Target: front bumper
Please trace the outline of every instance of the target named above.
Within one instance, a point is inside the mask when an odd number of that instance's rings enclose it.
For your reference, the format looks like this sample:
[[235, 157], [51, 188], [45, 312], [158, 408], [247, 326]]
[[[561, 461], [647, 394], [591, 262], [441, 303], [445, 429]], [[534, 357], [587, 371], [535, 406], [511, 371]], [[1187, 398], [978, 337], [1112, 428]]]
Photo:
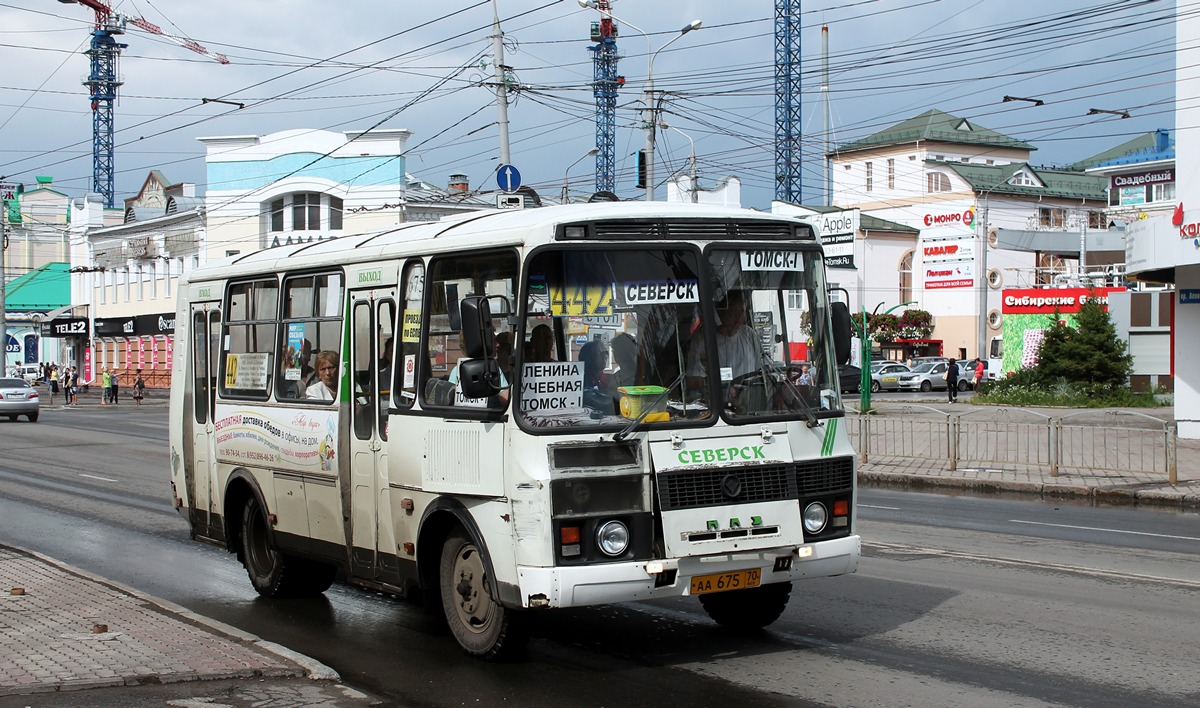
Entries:
[[[663, 560], [664, 572], [675, 571], [673, 582], [662, 584], [664, 576], [648, 573], [646, 561], [576, 567], [518, 567], [520, 597], [524, 607], [576, 607], [690, 595], [690, 579], [695, 576], [759, 568], [763, 584], [848, 574], [856, 571], [861, 552], [860, 536], [855, 535], [799, 547], [812, 549], [812, 556], [800, 558], [796, 547], [789, 546], [770, 549]], [[776, 560], [791, 556], [791, 564], [788, 570], [775, 571]]]

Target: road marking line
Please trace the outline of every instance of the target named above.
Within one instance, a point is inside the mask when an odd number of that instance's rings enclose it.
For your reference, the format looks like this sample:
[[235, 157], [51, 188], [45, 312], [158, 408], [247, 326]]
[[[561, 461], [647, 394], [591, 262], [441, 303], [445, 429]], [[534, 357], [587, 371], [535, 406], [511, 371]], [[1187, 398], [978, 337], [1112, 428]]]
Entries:
[[1105, 532], [1163, 538], [1181, 540], [1200, 541], [1200, 537], [1179, 536], [1146, 532], [1141, 532], [1108, 528], [1102, 528], [1050, 523], [1021, 520], [1009, 520], [1010, 523], [1014, 523], [1052, 527]]
[[866, 508], [888, 510], [900, 510], [900, 507], [881, 506], [864, 504], [860, 503], [858, 508]]
[[79, 476], [92, 479], [109, 482], [117, 482], [120, 480], [113, 479], [92, 475], [81, 473], [79, 473]]

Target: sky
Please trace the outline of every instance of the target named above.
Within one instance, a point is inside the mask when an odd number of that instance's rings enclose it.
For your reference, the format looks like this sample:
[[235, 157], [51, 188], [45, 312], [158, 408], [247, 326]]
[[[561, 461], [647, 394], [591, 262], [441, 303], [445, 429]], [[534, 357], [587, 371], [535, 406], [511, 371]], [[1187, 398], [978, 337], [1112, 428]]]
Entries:
[[[443, 3], [402, 0], [204, 0], [113, 0], [114, 12], [146, 20], [229, 58], [225, 65], [130, 25], [123, 38], [114, 155], [117, 201], [135, 195], [152, 168], [205, 193], [204, 149], [197, 137], [268, 134], [291, 129], [355, 130], [396, 127], [410, 130], [406, 171], [417, 178], [444, 187], [450, 174], [467, 174], [472, 188], [494, 189], [500, 154], [492, 80], [492, 13], [498, 10], [505, 39], [505, 59], [518, 86], [509, 103], [511, 157], [525, 184], [557, 198], [566, 179], [575, 197], [594, 189], [594, 162], [584, 155], [596, 145], [589, 26], [600, 14], [571, 0], [453, 0]], [[1062, 166], [1158, 128], [1174, 128], [1174, 6], [1200, 11], [1200, 0], [813, 0], [801, 3], [804, 203], [824, 204], [821, 156], [827, 146], [850, 142], [934, 107], [1037, 146], [1032, 163]], [[770, 0], [612, 0], [625, 83], [616, 110], [616, 193], [623, 198], [643, 198], [635, 183], [635, 152], [646, 144], [639, 109], [649, 58], [696, 18], [704, 26], [675, 40], [653, 59], [654, 88], [668, 93], [656, 158], [657, 181], [688, 167], [693, 145], [701, 188], [733, 175], [742, 181], [742, 206], [767, 209], [775, 192], [774, 2]], [[36, 176], [52, 176], [56, 188], [74, 197], [92, 190], [92, 122], [83, 80], [94, 13], [85, 6], [47, 0], [0, 3], [0, 181], [34, 185]], [[829, 91], [821, 92], [821, 25], [829, 26]], [[1003, 100], [1005, 96], [1040, 99], [1044, 104]]]

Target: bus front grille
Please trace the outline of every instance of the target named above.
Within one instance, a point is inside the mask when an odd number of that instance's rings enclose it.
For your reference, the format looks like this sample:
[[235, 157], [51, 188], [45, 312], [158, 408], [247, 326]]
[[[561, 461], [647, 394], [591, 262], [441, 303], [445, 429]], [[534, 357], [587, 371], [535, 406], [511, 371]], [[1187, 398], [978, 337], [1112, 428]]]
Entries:
[[751, 467], [691, 469], [670, 470], [658, 474], [658, 492], [660, 507], [664, 511], [767, 501], [794, 500], [851, 489], [853, 485], [853, 460], [849, 457], [836, 458], [824, 458], [791, 464]]

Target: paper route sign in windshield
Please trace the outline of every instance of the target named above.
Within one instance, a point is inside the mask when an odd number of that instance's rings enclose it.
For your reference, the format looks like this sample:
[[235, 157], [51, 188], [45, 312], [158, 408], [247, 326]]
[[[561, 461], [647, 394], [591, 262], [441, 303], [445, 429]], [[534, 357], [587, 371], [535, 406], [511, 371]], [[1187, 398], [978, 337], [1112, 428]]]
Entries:
[[653, 281], [638, 281], [618, 283], [614, 286], [618, 302], [624, 306], [694, 303], [699, 302], [698, 280], [674, 280], [668, 279]]
[[804, 271], [804, 266], [802, 253], [798, 251], [780, 250], [755, 250], [740, 252], [741, 267], [743, 271]]

